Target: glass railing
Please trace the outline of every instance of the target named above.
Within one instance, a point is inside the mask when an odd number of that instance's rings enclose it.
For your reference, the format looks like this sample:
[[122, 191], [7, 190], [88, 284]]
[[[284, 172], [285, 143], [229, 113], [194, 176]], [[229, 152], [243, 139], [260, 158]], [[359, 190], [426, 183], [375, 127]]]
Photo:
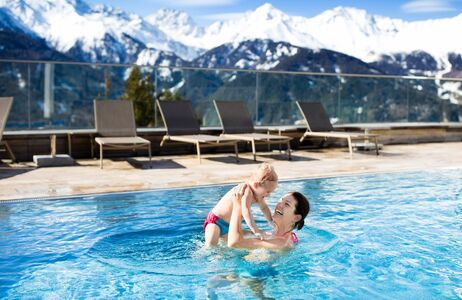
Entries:
[[7, 130], [36, 129], [79, 129], [94, 128], [93, 99], [135, 99], [138, 127], [163, 127], [161, 118], [154, 103], [155, 99], [184, 99], [192, 102], [202, 126], [220, 126], [212, 99], [227, 100], [241, 100], [246, 102], [256, 125], [289, 125], [298, 124], [302, 118], [296, 106], [296, 100], [322, 102], [334, 124], [357, 123], [414, 122], [461, 122], [462, 115], [462, 78], [443, 78], [346, 74], [335, 74], [300, 72], [276, 72], [222, 69], [208, 69], [101, 64], [21, 61], [10, 61], [0, 60], [0, 96], [14, 96], [14, 102], [6, 126]]

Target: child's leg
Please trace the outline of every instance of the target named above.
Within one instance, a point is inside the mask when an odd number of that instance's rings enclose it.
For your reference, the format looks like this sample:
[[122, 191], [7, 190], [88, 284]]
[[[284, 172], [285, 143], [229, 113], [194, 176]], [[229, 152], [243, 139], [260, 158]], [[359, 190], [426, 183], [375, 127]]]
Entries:
[[220, 229], [218, 225], [211, 223], [209, 225], [208, 223], [205, 229], [205, 246], [207, 247], [214, 246], [217, 244], [220, 237]]

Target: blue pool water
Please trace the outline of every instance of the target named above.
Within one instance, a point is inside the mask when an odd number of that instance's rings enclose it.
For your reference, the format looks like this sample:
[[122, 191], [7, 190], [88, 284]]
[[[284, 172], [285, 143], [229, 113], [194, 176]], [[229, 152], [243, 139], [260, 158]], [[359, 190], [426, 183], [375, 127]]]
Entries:
[[[368, 175], [283, 182], [268, 200], [271, 209], [281, 195], [294, 190], [301, 191], [310, 197], [313, 209], [306, 222], [307, 226], [298, 233], [300, 242], [290, 253], [276, 254], [260, 250], [251, 252], [218, 247], [212, 251], [201, 251], [203, 243], [202, 222], [207, 213], [216, 202], [231, 186], [218, 186], [73, 198], [63, 201], [49, 200], [0, 204], [0, 298], [15, 299], [31, 298], [60, 299], [80, 298], [103, 299], [119, 298], [130, 299], [204, 298], [233, 299], [239, 298], [312, 299], [326, 298], [353, 299], [462, 299], [462, 170], [454, 170]], [[255, 215], [261, 226], [265, 226], [261, 212]]]

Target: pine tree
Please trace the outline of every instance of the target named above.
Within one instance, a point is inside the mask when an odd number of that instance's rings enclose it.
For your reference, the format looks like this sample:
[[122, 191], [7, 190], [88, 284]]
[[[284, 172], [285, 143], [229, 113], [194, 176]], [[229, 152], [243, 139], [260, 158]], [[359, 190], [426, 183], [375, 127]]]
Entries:
[[132, 70], [125, 84], [125, 92], [123, 98], [130, 101], [133, 101], [136, 121], [137, 125], [143, 127], [152, 126], [154, 122], [155, 88], [150, 74], [143, 75], [139, 67], [135, 66]]
[[158, 99], [162, 101], [176, 101], [183, 100], [183, 97], [178, 93], [177, 92], [173, 93], [171, 91], [167, 90], [165, 90], [158, 95]]

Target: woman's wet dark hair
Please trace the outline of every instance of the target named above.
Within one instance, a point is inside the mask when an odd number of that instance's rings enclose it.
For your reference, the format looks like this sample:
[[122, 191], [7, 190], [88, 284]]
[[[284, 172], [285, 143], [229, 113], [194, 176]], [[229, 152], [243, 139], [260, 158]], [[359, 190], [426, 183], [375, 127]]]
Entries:
[[299, 214], [303, 217], [297, 222], [295, 224], [294, 228], [298, 228], [296, 229], [299, 230], [303, 228], [304, 224], [304, 220], [305, 218], [308, 214], [310, 210], [310, 205], [308, 200], [302, 193], [298, 192], [292, 192], [291, 194], [297, 201], [297, 203], [295, 207], [295, 214]]

